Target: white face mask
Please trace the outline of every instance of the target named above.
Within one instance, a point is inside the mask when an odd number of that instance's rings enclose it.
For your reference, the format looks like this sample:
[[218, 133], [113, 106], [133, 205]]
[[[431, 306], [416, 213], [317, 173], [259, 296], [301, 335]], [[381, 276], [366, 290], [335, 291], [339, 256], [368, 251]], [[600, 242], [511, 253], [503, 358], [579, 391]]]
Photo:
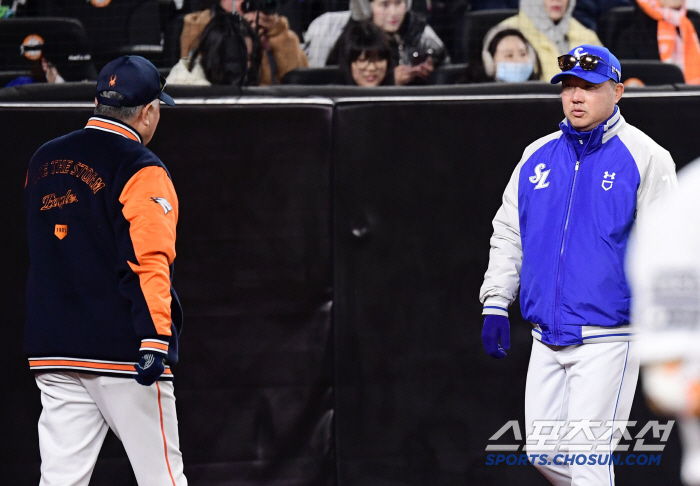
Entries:
[[516, 62], [496, 62], [496, 80], [504, 82], [523, 82], [528, 80], [534, 69], [533, 63], [529, 62], [522, 63]]

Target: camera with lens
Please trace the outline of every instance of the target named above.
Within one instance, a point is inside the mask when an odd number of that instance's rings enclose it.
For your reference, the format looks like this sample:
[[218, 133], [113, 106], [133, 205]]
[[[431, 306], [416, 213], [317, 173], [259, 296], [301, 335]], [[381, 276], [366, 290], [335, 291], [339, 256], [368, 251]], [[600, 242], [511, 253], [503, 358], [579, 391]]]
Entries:
[[241, 6], [241, 11], [244, 13], [259, 11], [267, 15], [274, 14], [277, 10], [277, 0], [244, 0]]

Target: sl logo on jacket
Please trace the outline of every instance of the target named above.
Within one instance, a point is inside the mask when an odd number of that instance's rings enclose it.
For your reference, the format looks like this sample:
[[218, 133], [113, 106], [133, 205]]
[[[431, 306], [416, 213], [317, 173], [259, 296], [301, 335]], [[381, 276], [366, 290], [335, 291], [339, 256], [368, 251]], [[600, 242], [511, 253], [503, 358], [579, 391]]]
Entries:
[[549, 182], [546, 181], [551, 169], [544, 171], [542, 170], [546, 168], [546, 164], [542, 163], [535, 166], [535, 175], [530, 177], [529, 176], [529, 181], [534, 184], [536, 184], [535, 189], [540, 189], [545, 188], [549, 186]]

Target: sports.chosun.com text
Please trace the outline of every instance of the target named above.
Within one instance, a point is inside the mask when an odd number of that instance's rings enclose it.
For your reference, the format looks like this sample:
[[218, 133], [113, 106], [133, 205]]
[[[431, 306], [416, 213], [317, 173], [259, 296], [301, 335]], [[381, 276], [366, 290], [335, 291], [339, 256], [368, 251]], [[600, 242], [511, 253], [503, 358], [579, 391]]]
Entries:
[[486, 460], [485, 465], [533, 465], [531, 464], [544, 465], [552, 464], [559, 465], [641, 465], [660, 465], [661, 458], [661, 454], [629, 454], [625, 455], [617, 454], [558, 454], [554, 455], [542, 454], [488, 454]]

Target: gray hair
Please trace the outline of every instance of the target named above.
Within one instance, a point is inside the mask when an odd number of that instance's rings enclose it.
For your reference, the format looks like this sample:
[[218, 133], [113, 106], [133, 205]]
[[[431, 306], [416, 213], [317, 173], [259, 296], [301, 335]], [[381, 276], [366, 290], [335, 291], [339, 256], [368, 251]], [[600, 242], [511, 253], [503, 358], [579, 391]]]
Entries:
[[[116, 107], [98, 103], [94, 111], [94, 115], [108, 116], [124, 122], [130, 122], [140, 112], [144, 105], [133, 107]], [[115, 91], [101, 91], [100, 96], [111, 99], [123, 99], [123, 96], [119, 93]]]

